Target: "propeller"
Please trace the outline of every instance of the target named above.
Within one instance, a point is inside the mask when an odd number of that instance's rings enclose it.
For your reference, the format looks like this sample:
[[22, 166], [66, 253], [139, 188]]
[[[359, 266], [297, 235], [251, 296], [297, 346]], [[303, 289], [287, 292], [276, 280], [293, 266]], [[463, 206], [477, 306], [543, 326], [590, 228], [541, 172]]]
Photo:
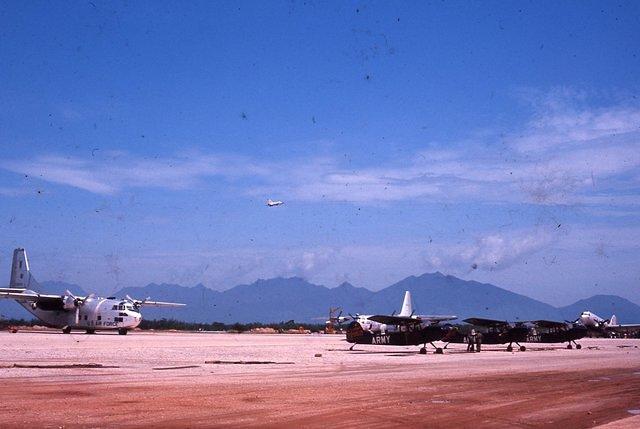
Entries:
[[67, 289], [63, 298], [63, 304], [68, 310], [72, 309], [68, 307], [73, 306], [75, 313], [74, 317], [75, 325], [78, 325], [80, 320], [80, 307], [85, 304], [87, 299], [93, 298], [94, 294], [89, 295], [89, 296], [84, 298], [76, 296]]
[[134, 307], [134, 309], [138, 310], [141, 305], [142, 304], [147, 300], [141, 301], [134, 299], [127, 294], [125, 297], [128, 301], [130, 301]]

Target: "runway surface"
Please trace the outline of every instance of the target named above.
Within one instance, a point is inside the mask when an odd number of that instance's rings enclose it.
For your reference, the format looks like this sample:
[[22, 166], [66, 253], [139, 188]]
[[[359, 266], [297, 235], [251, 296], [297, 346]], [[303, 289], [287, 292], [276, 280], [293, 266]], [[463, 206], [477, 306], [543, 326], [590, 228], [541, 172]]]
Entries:
[[[25, 332], [0, 332], [0, 427], [353, 427], [360, 424], [366, 427], [545, 427], [556, 428], [607, 427], [640, 427], [640, 340], [582, 339], [583, 350], [567, 350], [561, 345], [527, 344], [527, 352], [506, 352], [503, 346], [486, 346], [482, 353], [466, 354], [464, 345], [451, 345], [444, 355], [417, 355], [417, 347], [359, 346], [352, 352], [341, 335], [264, 335], [209, 333], [131, 333], [125, 337], [104, 332], [96, 335]], [[98, 364], [88, 368], [66, 366]]]

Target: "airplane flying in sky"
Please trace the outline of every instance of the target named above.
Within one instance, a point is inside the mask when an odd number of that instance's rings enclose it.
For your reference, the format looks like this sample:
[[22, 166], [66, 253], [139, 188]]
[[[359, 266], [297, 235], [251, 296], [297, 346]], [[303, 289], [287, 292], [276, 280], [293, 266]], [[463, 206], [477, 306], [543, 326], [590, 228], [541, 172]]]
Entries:
[[455, 331], [447, 327], [439, 325], [440, 322], [456, 319], [456, 316], [448, 315], [415, 315], [413, 310], [410, 291], [406, 291], [401, 312], [397, 315], [356, 315], [347, 328], [346, 337], [347, 341], [353, 344], [350, 349], [357, 344], [390, 345], [400, 346], [415, 345], [421, 345], [420, 354], [427, 354], [426, 344], [431, 344], [435, 349], [435, 353], [439, 354], [443, 353], [443, 348], [433, 345], [434, 341], [447, 341], [447, 335], [451, 335]]
[[24, 249], [19, 248], [14, 250], [9, 288], [0, 288], [0, 298], [13, 299], [48, 326], [61, 328], [64, 333], [70, 333], [72, 329], [84, 330], [88, 333], [93, 333], [97, 330], [117, 330], [119, 334], [124, 335], [130, 330], [138, 326], [142, 320], [140, 308], [144, 306], [165, 307], [181, 307], [185, 304], [132, 299], [128, 296], [123, 299], [97, 297], [93, 294], [85, 297], [72, 295], [68, 290], [62, 295], [44, 294], [38, 293], [39, 285], [30, 272], [27, 256]]
[[283, 201], [277, 200], [268, 199], [266, 203], [267, 206], [269, 207], [273, 207], [283, 205], [284, 203]]
[[640, 324], [632, 324], [618, 325], [616, 316], [612, 315], [610, 319], [606, 320], [589, 311], [583, 311], [576, 322], [578, 322], [585, 326], [590, 332], [600, 334], [605, 336], [609, 336], [613, 333], [628, 333], [640, 330]]

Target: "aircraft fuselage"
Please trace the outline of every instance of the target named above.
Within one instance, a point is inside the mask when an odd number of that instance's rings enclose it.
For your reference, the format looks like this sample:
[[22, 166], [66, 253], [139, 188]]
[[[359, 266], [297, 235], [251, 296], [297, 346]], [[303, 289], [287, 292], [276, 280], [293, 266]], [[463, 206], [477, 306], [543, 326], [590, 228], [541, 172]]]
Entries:
[[[140, 312], [129, 301], [109, 298], [89, 297], [77, 308], [65, 308], [63, 303], [53, 302], [19, 302], [24, 308], [48, 326], [60, 328], [68, 328], [91, 331], [98, 330], [131, 330], [138, 326], [142, 319]], [[24, 291], [28, 293], [36, 293], [31, 291]]]
[[435, 325], [418, 326], [412, 329], [409, 327], [399, 327], [399, 329], [383, 331], [377, 331], [365, 330], [359, 322], [352, 322], [347, 329], [346, 336], [347, 342], [358, 344], [389, 345], [403, 346], [414, 345], [421, 345], [441, 340], [448, 333], [448, 329]]

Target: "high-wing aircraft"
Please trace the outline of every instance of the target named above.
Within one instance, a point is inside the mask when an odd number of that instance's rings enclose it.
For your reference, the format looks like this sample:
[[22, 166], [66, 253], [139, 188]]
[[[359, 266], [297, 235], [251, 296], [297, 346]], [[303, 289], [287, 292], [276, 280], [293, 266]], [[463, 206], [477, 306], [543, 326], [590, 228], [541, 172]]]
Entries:
[[61, 295], [47, 294], [38, 293], [39, 285], [31, 273], [25, 249], [14, 249], [9, 288], [0, 288], [0, 298], [13, 299], [48, 326], [61, 328], [64, 333], [70, 333], [72, 329], [84, 330], [88, 333], [93, 333], [97, 330], [117, 330], [119, 334], [124, 335], [130, 330], [138, 326], [142, 319], [140, 308], [144, 306], [165, 307], [181, 307], [185, 304], [132, 299], [128, 296], [123, 299], [97, 297], [93, 294], [85, 297], [74, 295], [68, 291]]
[[591, 332], [606, 336], [608, 336], [614, 333], [629, 333], [640, 330], [640, 324], [629, 324], [621, 325], [617, 323], [617, 319], [615, 315], [612, 315], [610, 319], [606, 320], [589, 311], [583, 311], [576, 322], [580, 323], [584, 326]]
[[284, 203], [283, 201], [275, 200], [268, 199], [266, 203], [267, 206], [269, 207], [273, 207], [283, 205]]
[[583, 347], [575, 341], [587, 336], [587, 328], [583, 325], [579, 323], [563, 322], [544, 320], [530, 321], [536, 327], [531, 331], [528, 342], [551, 343], [562, 343], [567, 342], [567, 349], [572, 349], [574, 343], [577, 350]]
[[[519, 351], [525, 351], [526, 347], [519, 342], [526, 342], [529, 328], [525, 326], [523, 322], [509, 323], [511, 322], [490, 319], [478, 318], [469, 318], [462, 321], [483, 329], [482, 344], [508, 344], [506, 351], [513, 351], [512, 343], [516, 343], [519, 347]], [[451, 342], [465, 342], [466, 338], [461, 339], [457, 338]]]
[[448, 335], [452, 335], [453, 331], [450, 327], [440, 326], [439, 322], [456, 319], [456, 316], [444, 315], [435, 315], [431, 316], [421, 315], [414, 315], [410, 292], [406, 291], [401, 312], [397, 315], [357, 315], [349, 325], [346, 332], [346, 340], [352, 344], [350, 351], [357, 344], [392, 345], [398, 346], [421, 345], [420, 354], [427, 354], [426, 344], [431, 344], [435, 349], [435, 353], [442, 354], [443, 348], [433, 345], [435, 341], [447, 341]]

